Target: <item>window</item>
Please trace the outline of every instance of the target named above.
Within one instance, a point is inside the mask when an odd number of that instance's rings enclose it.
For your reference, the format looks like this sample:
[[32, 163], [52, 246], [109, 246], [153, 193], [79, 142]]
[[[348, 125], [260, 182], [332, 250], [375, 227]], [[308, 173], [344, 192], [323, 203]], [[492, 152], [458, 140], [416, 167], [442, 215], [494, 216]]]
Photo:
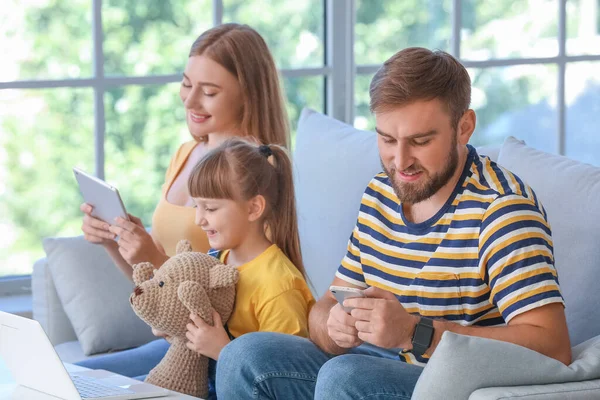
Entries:
[[0, 228], [0, 277], [28, 275], [35, 260], [44, 256], [41, 241], [46, 236], [80, 235], [81, 215], [78, 209], [81, 198], [70, 168], [77, 166], [105, 178], [118, 187], [129, 211], [149, 224], [170, 159], [179, 144], [189, 137], [179, 94], [179, 84], [190, 46], [198, 35], [215, 24], [232, 21], [251, 24], [265, 38], [281, 71], [283, 89], [287, 96], [290, 121], [294, 131], [301, 108], [307, 106], [323, 112], [325, 99], [324, 4], [322, 0], [277, 1], [203, 0], [146, 1], [80, 0], [54, 2], [9, 0], [4, 6], [7, 11], [1, 16], [0, 49], [6, 56], [0, 68]]
[[600, 111], [600, 80], [596, 72], [600, 66], [600, 0], [334, 0], [151, 0], [145, 1], [95, 0], [33, 1], [5, 0], [0, 22], [0, 50], [4, 56], [0, 68], [0, 276], [30, 275], [32, 263], [44, 254], [40, 244], [43, 236], [80, 235], [81, 215], [77, 208], [81, 200], [70, 168], [75, 165], [98, 174], [118, 186], [129, 210], [149, 223], [171, 155], [188, 134], [178, 93], [179, 81], [192, 40], [209, 27], [231, 21], [250, 24], [265, 38], [280, 70], [293, 132], [301, 109], [307, 106], [364, 129], [373, 129], [375, 122], [369, 111], [368, 85], [381, 63], [401, 48], [415, 46], [443, 49], [461, 58], [473, 81], [472, 106], [478, 114], [478, 125], [472, 140], [474, 145], [499, 144], [509, 135], [516, 135], [535, 147], [599, 165], [600, 142], [594, 130], [595, 117]]
[[477, 127], [470, 143], [476, 145], [500, 145], [508, 135], [513, 135], [542, 150], [562, 154], [589, 163], [600, 165], [600, 140], [594, 132], [594, 117], [600, 110], [600, 80], [595, 72], [600, 66], [600, 0], [508, 0], [495, 2], [478, 0], [431, 1], [357, 0], [355, 53], [357, 65], [355, 84], [354, 126], [363, 129], [374, 129], [375, 121], [369, 111], [368, 86], [379, 64], [400, 48], [410, 46], [423, 46], [445, 50], [459, 57], [468, 70], [472, 81], [472, 97], [471, 106], [477, 113]]

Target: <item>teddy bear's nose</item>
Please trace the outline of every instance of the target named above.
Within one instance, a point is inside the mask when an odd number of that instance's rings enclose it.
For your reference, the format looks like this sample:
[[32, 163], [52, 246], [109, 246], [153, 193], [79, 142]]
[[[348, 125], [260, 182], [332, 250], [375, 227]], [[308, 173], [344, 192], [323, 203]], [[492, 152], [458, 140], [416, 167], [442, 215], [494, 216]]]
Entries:
[[142, 288], [138, 286], [137, 285], [134, 289], [134, 295], [137, 296], [141, 295], [143, 292]]

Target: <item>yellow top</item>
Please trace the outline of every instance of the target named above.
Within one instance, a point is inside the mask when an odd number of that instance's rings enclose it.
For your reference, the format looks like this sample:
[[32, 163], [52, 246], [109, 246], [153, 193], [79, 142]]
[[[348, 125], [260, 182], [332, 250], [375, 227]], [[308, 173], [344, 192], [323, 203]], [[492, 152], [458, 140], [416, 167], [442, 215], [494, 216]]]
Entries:
[[169, 257], [175, 255], [176, 244], [181, 240], [186, 239], [190, 242], [194, 251], [205, 252], [209, 251], [209, 246], [207, 237], [205, 233], [200, 227], [195, 224], [195, 210], [193, 207], [181, 206], [169, 203], [166, 199], [166, 195], [169, 189], [181, 170], [197, 143], [192, 140], [181, 145], [171, 161], [166, 173], [165, 182], [163, 185], [161, 198], [154, 212], [152, 223], [152, 235], [155, 240], [160, 243]]
[[[236, 298], [234, 310], [227, 324], [230, 332], [235, 338], [250, 332], [263, 331], [280, 332], [304, 337], [308, 337], [308, 314], [315, 301], [302, 275], [290, 260], [277, 246], [273, 244], [261, 254], [251, 261], [238, 267], [240, 276], [236, 288]], [[220, 259], [225, 264], [229, 250], [222, 252]]]

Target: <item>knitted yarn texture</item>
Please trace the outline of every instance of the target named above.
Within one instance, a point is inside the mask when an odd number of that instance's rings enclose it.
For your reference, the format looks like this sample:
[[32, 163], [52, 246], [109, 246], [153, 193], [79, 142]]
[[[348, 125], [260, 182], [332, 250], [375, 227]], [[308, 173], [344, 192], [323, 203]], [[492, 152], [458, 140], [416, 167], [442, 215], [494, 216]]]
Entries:
[[133, 266], [133, 279], [136, 286], [130, 298], [130, 302], [135, 313], [150, 326], [168, 335], [171, 345], [167, 353], [158, 365], [147, 375], [146, 382], [171, 390], [197, 397], [206, 397], [208, 393], [208, 358], [186, 348], [186, 326], [190, 321], [189, 314], [194, 313], [213, 326], [212, 309], [216, 310], [220, 315], [223, 323], [226, 323], [232, 313], [235, 299], [235, 287], [240, 275], [235, 267], [223, 265], [218, 259], [203, 253], [193, 252], [190, 243], [184, 240], [178, 243], [176, 255], [167, 260], [158, 270], [149, 262], [140, 263]]

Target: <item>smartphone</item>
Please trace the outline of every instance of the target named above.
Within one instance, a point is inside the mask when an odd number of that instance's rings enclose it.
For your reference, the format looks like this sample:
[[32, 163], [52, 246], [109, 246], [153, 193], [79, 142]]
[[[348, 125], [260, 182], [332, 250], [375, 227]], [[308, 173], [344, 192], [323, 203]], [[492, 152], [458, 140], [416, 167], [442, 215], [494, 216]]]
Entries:
[[85, 202], [93, 206], [93, 210], [91, 215], [106, 222], [111, 225], [115, 225], [115, 218], [120, 217], [128, 221], [129, 218], [117, 189], [100, 179], [89, 174], [78, 168], [73, 168], [74, 174]]
[[365, 297], [363, 289], [355, 288], [340, 286], [330, 286], [329, 290], [334, 296], [338, 302], [342, 307], [349, 315], [352, 309], [351, 307], [344, 307], [343, 304], [344, 300], [348, 298]]

